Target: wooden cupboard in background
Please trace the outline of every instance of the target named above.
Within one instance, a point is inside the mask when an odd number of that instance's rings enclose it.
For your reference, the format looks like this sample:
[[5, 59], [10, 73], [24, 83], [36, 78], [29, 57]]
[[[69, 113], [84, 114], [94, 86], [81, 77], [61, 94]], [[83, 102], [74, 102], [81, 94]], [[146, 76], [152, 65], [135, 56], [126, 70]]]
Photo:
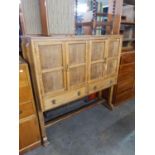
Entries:
[[[117, 82], [118, 71], [119, 67], [120, 55], [122, 44], [122, 37], [119, 35], [109, 35], [105, 36], [79, 36], [43, 37], [39, 37], [31, 36], [23, 37], [22, 41], [23, 53], [24, 58], [28, 61], [31, 70], [35, 93], [37, 103], [40, 109], [40, 114], [49, 110], [54, 109], [67, 104], [72, 101], [74, 101], [82, 98], [93, 93], [100, 91], [106, 88], [113, 87]], [[42, 126], [43, 138], [47, 139], [46, 138], [46, 133], [44, 130], [44, 122], [42, 122]], [[112, 106], [112, 105], [109, 101], [109, 105]]]
[[41, 144], [41, 139], [39, 126], [38, 119], [36, 112], [36, 110], [33, 96], [32, 91], [31, 84], [28, 67], [27, 63], [20, 57], [19, 63], [19, 120], [19, 149], [20, 153], [22, 153], [32, 148]]

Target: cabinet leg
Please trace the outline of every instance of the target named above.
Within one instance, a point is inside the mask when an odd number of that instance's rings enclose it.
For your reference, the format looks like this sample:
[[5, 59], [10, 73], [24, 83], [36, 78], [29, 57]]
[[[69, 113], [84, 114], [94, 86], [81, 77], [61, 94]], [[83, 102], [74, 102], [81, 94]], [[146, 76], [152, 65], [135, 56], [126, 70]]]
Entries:
[[47, 138], [48, 137], [43, 137], [43, 142], [42, 142], [44, 147], [47, 147], [50, 143]]
[[113, 103], [112, 105], [113, 94], [114, 86], [112, 86], [109, 88], [109, 92], [108, 101], [103, 103], [109, 110], [113, 110]]

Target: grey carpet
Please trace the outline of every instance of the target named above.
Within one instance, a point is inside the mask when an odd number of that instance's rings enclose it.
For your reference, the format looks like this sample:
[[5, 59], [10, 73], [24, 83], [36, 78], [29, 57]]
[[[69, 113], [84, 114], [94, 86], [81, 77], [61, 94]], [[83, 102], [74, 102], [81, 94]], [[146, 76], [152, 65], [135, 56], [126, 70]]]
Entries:
[[135, 103], [134, 99], [129, 101], [115, 108], [112, 112], [108, 110], [103, 106], [99, 105], [89, 110], [83, 112], [77, 115], [60, 122], [52, 126], [47, 129], [47, 133], [50, 143], [49, 147], [39, 147], [31, 151], [26, 153], [25, 155], [134, 155], [135, 153]]

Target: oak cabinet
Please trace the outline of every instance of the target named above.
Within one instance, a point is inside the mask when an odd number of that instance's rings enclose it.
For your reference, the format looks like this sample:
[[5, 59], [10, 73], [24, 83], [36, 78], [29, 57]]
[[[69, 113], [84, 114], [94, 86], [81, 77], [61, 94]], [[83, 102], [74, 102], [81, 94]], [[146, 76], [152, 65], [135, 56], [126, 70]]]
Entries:
[[81, 98], [92, 93], [96, 92], [109, 87], [117, 83], [117, 77], [119, 65], [122, 39], [121, 35], [110, 35], [106, 36], [75, 36], [53, 37], [43, 37], [27, 36], [22, 39], [23, 50], [23, 54], [25, 58], [29, 63], [34, 83], [35, 92], [38, 99], [38, 103], [41, 107], [41, 111], [46, 111], [66, 104], [67, 103]]

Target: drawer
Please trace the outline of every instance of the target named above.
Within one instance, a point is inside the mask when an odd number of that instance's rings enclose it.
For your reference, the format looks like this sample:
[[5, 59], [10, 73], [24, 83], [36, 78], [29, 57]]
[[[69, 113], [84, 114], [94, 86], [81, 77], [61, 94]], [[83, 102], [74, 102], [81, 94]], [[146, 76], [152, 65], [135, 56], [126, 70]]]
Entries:
[[34, 107], [32, 102], [28, 103], [20, 104], [19, 107], [19, 116], [21, 120], [23, 118], [29, 116], [35, 113]]
[[29, 86], [25, 86], [23, 87], [19, 87], [19, 102], [21, 103], [28, 102], [32, 100], [32, 95], [31, 88]]
[[122, 81], [118, 82], [117, 87], [117, 93], [120, 93], [129, 89], [132, 89], [134, 86], [134, 78], [128, 78], [130, 79], [126, 79]]
[[134, 89], [130, 89], [128, 90], [123, 92], [119, 94], [116, 94], [116, 96], [115, 100], [114, 105], [118, 105], [118, 104], [127, 100], [133, 97], [134, 97]]
[[119, 73], [118, 76], [118, 82], [131, 78], [134, 78], [135, 77], [135, 73], [133, 72], [121, 72], [123, 73]]
[[117, 82], [117, 78], [110, 78], [110, 79], [98, 81], [99, 82], [95, 82], [91, 84], [90, 82], [89, 86], [88, 90], [89, 88], [89, 94], [92, 94], [93, 93], [101, 90], [109, 87], [116, 84]]
[[22, 65], [21, 67], [20, 65], [19, 74], [19, 84], [20, 86], [24, 86], [28, 85], [28, 79], [26, 70], [26, 66]]
[[74, 100], [79, 99], [85, 96], [86, 96], [86, 88], [81, 88], [76, 90], [70, 91], [68, 92], [58, 96], [51, 97], [47, 99], [45, 99], [44, 111], [58, 107], [63, 105]]
[[120, 65], [119, 72], [119, 74], [126, 72], [130, 73], [134, 73], [135, 71], [135, 63], [131, 63], [131, 64]]
[[39, 125], [36, 117], [34, 116], [35, 117], [31, 117], [28, 119], [20, 121], [19, 128], [19, 147], [20, 151], [25, 150], [23, 149], [31, 146], [34, 144], [36, 144], [36, 143], [41, 141], [41, 139], [39, 129]]
[[121, 64], [134, 63], [135, 61], [135, 53], [134, 52], [131, 52], [127, 53], [122, 53], [120, 63]]

